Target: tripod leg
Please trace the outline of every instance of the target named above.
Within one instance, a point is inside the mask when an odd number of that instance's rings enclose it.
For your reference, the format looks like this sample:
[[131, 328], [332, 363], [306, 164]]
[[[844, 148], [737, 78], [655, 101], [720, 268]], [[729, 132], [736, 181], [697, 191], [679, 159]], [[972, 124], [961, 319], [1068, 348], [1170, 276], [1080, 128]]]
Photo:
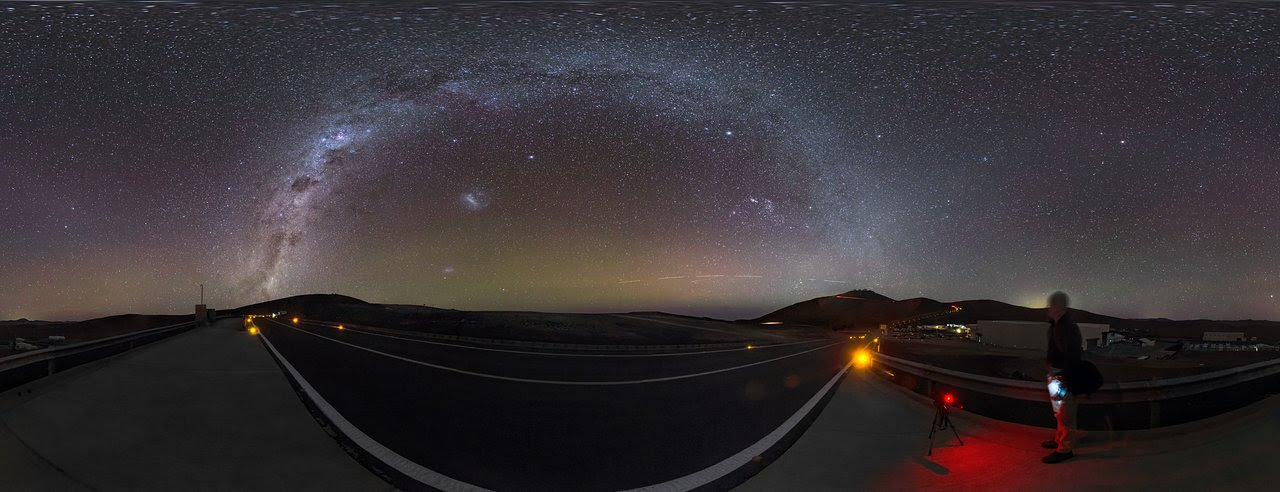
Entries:
[[955, 436], [960, 445], [963, 446], [964, 444], [959, 435], [957, 430], [953, 423], [950, 423], [950, 426], [953, 431], [953, 433]]
[[929, 434], [929, 440], [930, 444], [927, 456], [931, 456], [932, 451], [934, 444], [934, 436], [939, 427], [940, 420], [941, 416], [939, 413], [935, 413], [935, 415], [931, 421], [931, 430]]

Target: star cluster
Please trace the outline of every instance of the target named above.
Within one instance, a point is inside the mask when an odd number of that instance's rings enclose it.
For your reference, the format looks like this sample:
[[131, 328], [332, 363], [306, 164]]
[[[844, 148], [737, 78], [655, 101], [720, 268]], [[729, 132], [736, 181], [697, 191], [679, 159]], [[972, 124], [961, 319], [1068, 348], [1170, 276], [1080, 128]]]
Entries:
[[77, 318], [121, 312], [185, 312], [203, 283], [217, 308], [299, 293], [338, 292], [376, 301], [468, 309], [657, 310], [726, 317], [753, 316], [805, 298], [867, 287], [895, 297], [990, 298], [1037, 305], [1048, 291], [1067, 290], [1082, 308], [1121, 316], [1280, 318], [1280, 151], [1280, 12], [1270, 3], [1129, 6], [1110, 4], [549, 3], [385, 4], [94, 3], [0, 5], [0, 244], [0, 318]]

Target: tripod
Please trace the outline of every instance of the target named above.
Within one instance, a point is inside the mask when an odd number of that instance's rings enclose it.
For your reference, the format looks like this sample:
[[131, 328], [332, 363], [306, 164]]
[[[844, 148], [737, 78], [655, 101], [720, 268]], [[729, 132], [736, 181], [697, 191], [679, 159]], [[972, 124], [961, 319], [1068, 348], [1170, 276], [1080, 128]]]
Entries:
[[964, 444], [950, 419], [950, 415], [948, 406], [944, 401], [935, 402], [936, 411], [931, 426], [931, 430], [929, 434], [930, 445], [927, 456], [931, 456], [932, 450], [934, 446], [934, 435], [939, 431], [946, 431], [949, 427], [962, 447]]

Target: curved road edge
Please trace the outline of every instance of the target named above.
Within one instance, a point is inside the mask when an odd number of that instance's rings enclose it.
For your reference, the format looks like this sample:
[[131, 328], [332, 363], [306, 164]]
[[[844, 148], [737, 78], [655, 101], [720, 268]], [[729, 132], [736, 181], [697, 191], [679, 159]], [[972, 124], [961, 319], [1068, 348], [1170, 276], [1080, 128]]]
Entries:
[[[422, 466], [386, 447], [356, 427], [331, 405], [271, 343], [265, 335], [260, 335], [263, 344], [283, 370], [289, 381], [313, 415], [350, 455], [376, 475], [403, 490], [487, 491], [488, 489], [458, 480]], [[697, 489], [716, 490], [727, 490], [742, 483], [762, 470], [779, 457], [806, 431], [835, 393], [835, 389], [852, 367], [850, 363], [845, 365], [817, 392], [779, 427], [745, 449], [703, 470], [665, 482], [630, 490], [639, 491], [680, 491]]]

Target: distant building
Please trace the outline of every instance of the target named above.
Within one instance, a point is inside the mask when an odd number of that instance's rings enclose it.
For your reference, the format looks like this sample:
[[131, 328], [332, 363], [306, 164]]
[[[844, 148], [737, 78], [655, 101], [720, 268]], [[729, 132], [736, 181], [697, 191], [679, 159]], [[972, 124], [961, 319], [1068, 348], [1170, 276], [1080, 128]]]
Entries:
[[1211, 332], [1207, 331], [1203, 333], [1202, 340], [1206, 342], [1242, 342], [1246, 340], [1244, 332]]
[[1107, 331], [1102, 333], [1099, 342], [1099, 346], [1102, 347], [1108, 346], [1115, 343], [1123, 342], [1127, 339], [1123, 333], [1112, 331]]
[[[1047, 321], [1018, 321], [996, 320], [980, 320], [971, 330], [980, 335], [979, 341], [987, 344], [1019, 348], [1045, 349], [1047, 345], [1047, 332], [1049, 325]], [[1099, 341], [1102, 337], [1102, 333], [1109, 331], [1110, 326], [1106, 324], [1084, 323], [1078, 323], [1082, 337], [1082, 349], [1099, 346]]]

